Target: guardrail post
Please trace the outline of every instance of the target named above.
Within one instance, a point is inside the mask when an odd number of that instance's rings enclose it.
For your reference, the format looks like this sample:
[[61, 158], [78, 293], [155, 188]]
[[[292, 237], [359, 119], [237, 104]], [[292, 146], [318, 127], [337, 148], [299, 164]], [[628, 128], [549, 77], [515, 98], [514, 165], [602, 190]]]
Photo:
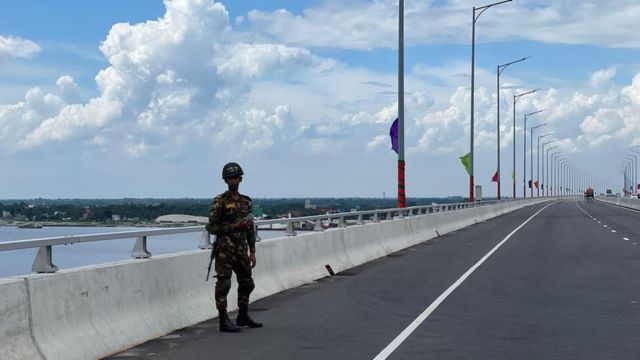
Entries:
[[207, 230], [203, 230], [201, 236], [201, 240], [198, 246], [199, 249], [210, 249], [212, 248], [212, 244], [210, 241], [210, 236]]
[[323, 231], [321, 220], [322, 219], [318, 219], [315, 221], [314, 230], [315, 231]]
[[363, 217], [361, 213], [358, 217], [357, 222], [355, 222], [359, 225], [360, 225], [364, 224]]
[[387, 212], [386, 220], [392, 220], [393, 218], [392, 212], [390, 211]]
[[294, 225], [293, 221], [289, 221], [287, 224], [287, 227], [286, 232], [287, 236], [296, 236], [296, 233], [294, 229]]
[[375, 224], [376, 223], [380, 221], [378, 216], [378, 212], [374, 212], [374, 214], [372, 220]]
[[136, 238], [136, 241], [133, 249], [131, 255], [132, 258], [140, 259], [145, 258], [149, 258], [151, 257], [151, 253], [147, 251], [147, 236], [141, 236]]
[[338, 227], [340, 228], [344, 228], [346, 227], [345, 220], [343, 216], [342, 215], [339, 219]]
[[58, 267], [52, 263], [52, 246], [44, 246], [39, 248], [38, 252], [32, 266], [32, 272], [39, 273], [55, 273], [58, 269]]

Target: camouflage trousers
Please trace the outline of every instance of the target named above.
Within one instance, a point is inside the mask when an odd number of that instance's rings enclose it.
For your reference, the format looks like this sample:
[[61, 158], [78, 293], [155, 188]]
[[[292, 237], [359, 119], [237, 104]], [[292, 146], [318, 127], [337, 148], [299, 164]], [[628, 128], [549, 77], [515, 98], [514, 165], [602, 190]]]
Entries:
[[236, 239], [228, 236], [224, 236], [217, 240], [218, 242], [215, 254], [215, 268], [217, 280], [215, 288], [215, 294], [216, 306], [218, 310], [226, 310], [227, 306], [227, 296], [231, 287], [231, 282], [232, 272], [235, 272], [238, 283], [238, 307], [248, 306], [249, 302], [249, 297], [255, 286], [252, 276], [251, 266], [248, 254], [248, 246], [246, 240], [242, 239]]

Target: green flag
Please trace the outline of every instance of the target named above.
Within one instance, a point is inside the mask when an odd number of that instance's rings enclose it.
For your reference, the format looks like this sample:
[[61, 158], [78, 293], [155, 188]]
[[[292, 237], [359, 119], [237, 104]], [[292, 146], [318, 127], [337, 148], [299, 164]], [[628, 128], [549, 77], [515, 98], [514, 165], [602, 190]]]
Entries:
[[469, 175], [471, 175], [470, 166], [471, 168], [471, 157], [470, 153], [467, 153], [467, 154], [459, 158], [462, 164]]

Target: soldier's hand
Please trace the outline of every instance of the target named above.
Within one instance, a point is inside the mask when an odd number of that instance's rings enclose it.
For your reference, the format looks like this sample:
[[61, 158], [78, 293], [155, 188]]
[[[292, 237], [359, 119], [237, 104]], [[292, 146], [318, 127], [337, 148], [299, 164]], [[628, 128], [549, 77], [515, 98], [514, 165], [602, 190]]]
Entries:
[[234, 226], [236, 230], [246, 230], [250, 229], [253, 225], [253, 223], [251, 220], [244, 218], [236, 222]]
[[255, 253], [250, 253], [249, 255], [250, 265], [251, 263], [251, 268], [253, 268], [255, 267], [257, 263]]

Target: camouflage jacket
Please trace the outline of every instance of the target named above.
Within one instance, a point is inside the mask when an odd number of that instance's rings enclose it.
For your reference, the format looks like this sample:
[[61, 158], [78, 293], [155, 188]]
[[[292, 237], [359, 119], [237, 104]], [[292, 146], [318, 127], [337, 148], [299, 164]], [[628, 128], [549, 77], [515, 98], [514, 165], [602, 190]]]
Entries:
[[256, 235], [253, 227], [245, 231], [238, 231], [234, 229], [234, 224], [243, 218], [250, 217], [252, 212], [252, 203], [250, 197], [240, 194], [239, 198], [233, 199], [228, 191], [219, 195], [214, 198], [210, 210], [209, 217], [209, 221], [206, 227], [209, 233], [215, 235], [219, 238], [223, 236], [228, 236], [241, 241], [246, 239], [251, 252], [255, 252]]

